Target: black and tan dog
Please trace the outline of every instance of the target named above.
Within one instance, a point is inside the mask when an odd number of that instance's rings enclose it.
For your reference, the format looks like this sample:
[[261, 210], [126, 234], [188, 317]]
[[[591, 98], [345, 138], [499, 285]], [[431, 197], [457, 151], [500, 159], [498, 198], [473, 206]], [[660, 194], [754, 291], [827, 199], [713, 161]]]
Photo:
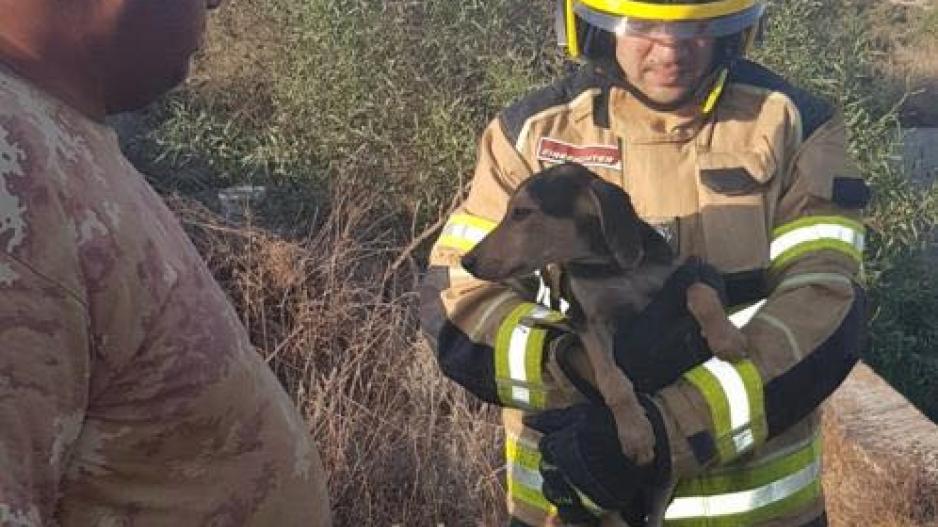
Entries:
[[[666, 240], [651, 226], [638, 217], [626, 193], [578, 164], [563, 164], [535, 174], [520, 185], [510, 199], [505, 216], [495, 229], [461, 260], [463, 267], [477, 278], [489, 281], [502, 281], [529, 275], [550, 265], [559, 265], [564, 277], [564, 288], [573, 306], [568, 314], [570, 324], [582, 342], [592, 367], [594, 382], [605, 403], [616, 415], [618, 432], [628, 456], [641, 465], [653, 459], [654, 435], [630, 381], [613, 360], [613, 340], [616, 327], [635, 316], [649, 303], [678, 265]], [[687, 289], [687, 308], [697, 319], [712, 351], [721, 359], [740, 359], [745, 349], [744, 336], [726, 320], [718, 294], [708, 286], [696, 283]]]

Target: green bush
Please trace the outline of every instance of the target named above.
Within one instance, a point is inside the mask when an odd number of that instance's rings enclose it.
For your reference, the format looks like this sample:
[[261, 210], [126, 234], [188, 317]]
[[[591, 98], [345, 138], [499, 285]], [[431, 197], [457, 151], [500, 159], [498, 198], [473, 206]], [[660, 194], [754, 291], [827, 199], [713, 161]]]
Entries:
[[[298, 186], [324, 197], [331, 184], [345, 184], [350, 179], [368, 181], [381, 188], [384, 199], [374, 206], [390, 213], [411, 213], [419, 207], [421, 223], [437, 216], [439, 206], [449, 202], [457, 182], [470, 176], [477, 135], [497, 110], [534, 85], [547, 81], [561, 65], [549, 29], [549, 9], [506, 0], [462, 2], [435, 0], [420, 2], [349, 0], [272, 0], [242, 3], [237, 9], [221, 13], [215, 27], [215, 40], [203, 58], [195, 82], [161, 107], [155, 117], [154, 145], [171, 165], [200, 165], [215, 175], [215, 185], [257, 182]], [[238, 59], [240, 67], [226, 67], [234, 45], [249, 48]]]

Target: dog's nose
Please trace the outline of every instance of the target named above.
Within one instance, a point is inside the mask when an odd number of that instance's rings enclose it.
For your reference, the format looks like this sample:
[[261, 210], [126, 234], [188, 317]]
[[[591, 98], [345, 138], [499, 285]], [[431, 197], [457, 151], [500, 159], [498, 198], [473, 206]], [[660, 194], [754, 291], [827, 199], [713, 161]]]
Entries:
[[478, 261], [476, 255], [471, 252], [462, 256], [460, 261], [463, 268], [469, 272], [473, 274]]

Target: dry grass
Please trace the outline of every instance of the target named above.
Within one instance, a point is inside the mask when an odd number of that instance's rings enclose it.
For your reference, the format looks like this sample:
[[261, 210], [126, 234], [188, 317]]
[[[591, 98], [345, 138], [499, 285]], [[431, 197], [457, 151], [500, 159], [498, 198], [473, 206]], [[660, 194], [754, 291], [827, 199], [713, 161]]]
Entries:
[[[260, 350], [308, 419], [326, 465], [337, 525], [494, 525], [504, 522], [499, 465], [500, 443], [497, 412], [482, 406], [440, 375], [431, 351], [417, 337], [416, 302], [409, 267], [383, 285], [378, 279], [398, 254], [387, 250], [389, 231], [359, 204], [368, 202], [364, 195], [346, 192], [334, 198], [332, 212], [311, 238], [290, 242], [258, 228], [226, 226], [218, 217], [192, 201], [177, 197], [171, 202], [213, 270], [231, 296]], [[395, 280], [409, 288], [396, 293]]]
[[938, 126], [938, 27], [938, 9], [933, 2], [918, 0], [886, 2], [868, 2], [860, 0], [861, 5], [865, 5], [880, 52], [876, 61], [895, 95], [908, 94], [901, 110], [904, 126]]

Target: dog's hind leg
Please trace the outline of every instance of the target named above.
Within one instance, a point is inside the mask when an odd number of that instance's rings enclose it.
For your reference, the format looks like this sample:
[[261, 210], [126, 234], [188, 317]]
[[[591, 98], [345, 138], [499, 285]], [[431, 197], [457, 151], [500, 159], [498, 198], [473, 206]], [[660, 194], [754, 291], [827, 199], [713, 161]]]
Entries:
[[655, 435], [635, 392], [632, 383], [624, 373], [615, 363], [612, 352], [612, 334], [596, 326], [579, 331], [580, 339], [584, 346], [593, 368], [598, 390], [602, 395], [606, 405], [613, 413], [620, 442], [626, 456], [639, 465], [650, 463], [654, 458]]

